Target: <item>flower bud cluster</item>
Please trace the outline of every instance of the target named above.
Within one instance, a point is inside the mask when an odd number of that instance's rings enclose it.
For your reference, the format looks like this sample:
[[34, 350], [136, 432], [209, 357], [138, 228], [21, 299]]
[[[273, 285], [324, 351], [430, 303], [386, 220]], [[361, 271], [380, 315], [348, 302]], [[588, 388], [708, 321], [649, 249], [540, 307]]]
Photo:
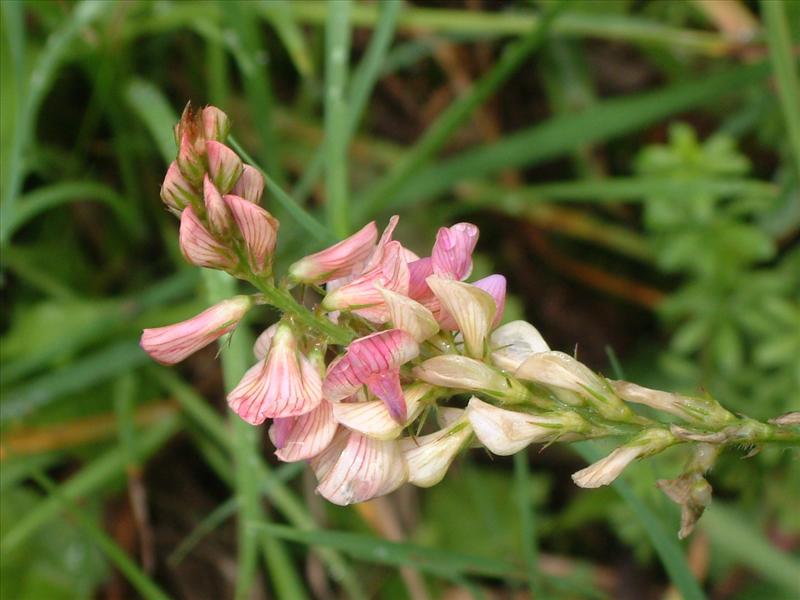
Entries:
[[[551, 350], [534, 326], [521, 320], [503, 324], [507, 280], [499, 273], [468, 283], [479, 228], [466, 222], [440, 228], [429, 255], [420, 257], [393, 237], [399, 220], [393, 216], [381, 234], [372, 221], [348, 238], [292, 263], [278, 286], [273, 279], [273, 258], [279, 223], [259, 204], [265, 182], [259, 171], [243, 163], [225, 143], [230, 126], [226, 115], [213, 106], [196, 113], [187, 108], [175, 130], [179, 156], [168, 168], [161, 195], [168, 209], [180, 218], [180, 245], [185, 258], [194, 265], [222, 270], [253, 283], [258, 293], [228, 299], [182, 323], [144, 331], [140, 345], [159, 362], [172, 365], [234, 329], [255, 303], [271, 303], [284, 312], [280, 320], [263, 331], [254, 344], [255, 363], [226, 398], [231, 410], [253, 426], [269, 423], [268, 433], [280, 461], [308, 460], [318, 479], [317, 491], [331, 502], [348, 505], [388, 493], [405, 483], [426, 487], [439, 482], [460, 452], [477, 444], [498, 455], [511, 455], [534, 443], [549, 443], [625, 434], [630, 440], [599, 461], [572, 476], [578, 486], [593, 487], [610, 484], [632, 462], [678, 444], [709, 444], [726, 431], [724, 441], [742, 442], [748, 431], [766, 439], [784, 423], [754, 425], [737, 419], [711, 399], [687, 397], [606, 380], [569, 355]], [[669, 495], [690, 508], [687, 524], [706, 501], [702, 475], [711, 465], [690, 469], [683, 483], [661, 485]], [[627, 403], [642, 404], [682, 418], [694, 430], [665, 425], [635, 413]], [[309, 299], [308, 291], [320, 291], [319, 297]]]

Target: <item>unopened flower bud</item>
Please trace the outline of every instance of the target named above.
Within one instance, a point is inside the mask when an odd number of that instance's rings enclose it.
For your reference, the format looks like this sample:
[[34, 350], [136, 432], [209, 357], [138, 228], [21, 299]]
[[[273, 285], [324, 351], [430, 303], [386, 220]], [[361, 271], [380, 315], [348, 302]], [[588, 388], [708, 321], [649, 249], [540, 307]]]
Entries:
[[430, 487], [440, 482], [446, 473], [458, 453], [467, 446], [472, 435], [472, 431], [468, 421], [463, 415], [464, 411], [460, 411], [462, 415], [458, 420], [442, 430], [426, 435], [413, 438], [405, 438], [399, 442], [408, 468], [408, 482], [420, 487]]
[[206, 173], [203, 184], [205, 209], [210, 232], [214, 237], [220, 240], [228, 240], [231, 235], [233, 227], [233, 221], [231, 213], [219, 192]]
[[587, 467], [573, 474], [572, 479], [578, 486], [586, 488], [595, 488], [612, 483], [632, 461], [655, 454], [676, 443], [676, 437], [666, 429], [646, 429], [628, 443], [614, 450], [611, 454]]
[[490, 452], [499, 455], [512, 455], [533, 443], [548, 443], [556, 441], [573, 441], [582, 438], [582, 434], [590, 430], [589, 424], [581, 417], [573, 412], [550, 412], [539, 414], [515, 411], [497, 407], [472, 397], [467, 408], [467, 416], [478, 439]]
[[247, 164], [243, 164], [242, 173], [231, 191], [232, 194], [236, 195], [256, 204], [260, 204], [264, 189], [264, 178], [258, 169]]
[[472, 270], [472, 253], [476, 245], [479, 234], [478, 228], [474, 225], [469, 223], [459, 223], [448, 228], [444, 227], [439, 230], [432, 252], [432, 272], [439, 277], [460, 281], [468, 277]]
[[357, 232], [349, 237], [325, 249], [305, 257], [292, 264], [289, 269], [290, 277], [295, 281], [307, 283], [323, 283], [358, 273], [364, 266], [373, 253], [377, 237], [377, 228], [373, 220]]
[[177, 163], [177, 161], [173, 161], [168, 168], [164, 181], [161, 188], [161, 198], [170, 211], [174, 214], [179, 217], [183, 209], [187, 206], [200, 203], [202, 199], [200, 195], [181, 173]]
[[617, 395], [626, 401], [646, 405], [658, 410], [669, 413], [691, 422], [704, 425], [721, 425], [734, 421], [736, 417], [711, 398], [693, 397], [646, 388], [626, 381], [614, 381], [611, 385]]
[[550, 349], [538, 330], [532, 324], [519, 320], [502, 325], [491, 334], [490, 345], [492, 360], [496, 366], [511, 372], [516, 372], [520, 365], [532, 355], [537, 353], [550, 351]]
[[213, 106], [207, 106], [202, 110], [201, 117], [204, 137], [208, 141], [212, 140], [224, 143], [230, 131], [230, 121], [227, 115], [217, 107]]
[[188, 133], [184, 133], [180, 141], [177, 163], [181, 173], [190, 184], [198, 188], [202, 186], [203, 176], [206, 170], [206, 166], [204, 156], [199, 152], [195, 146], [194, 141], [190, 138]]
[[230, 192], [242, 174], [243, 170], [242, 161], [235, 152], [225, 145], [216, 141], [208, 141], [206, 144], [206, 150], [208, 158], [208, 168], [211, 179], [222, 195], [226, 194]]
[[187, 357], [235, 328], [253, 304], [249, 296], [237, 296], [221, 302], [192, 318], [182, 322], [164, 327], [145, 329], [141, 337], [141, 347], [154, 359], [163, 364], [171, 365], [181, 361]]
[[229, 194], [222, 197], [229, 209], [242, 240], [251, 271], [256, 275], [267, 275], [271, 273], [272, 267], [272, 260], [276, 246], [279, 223], [270, 213], [259, 206], [234, 195]]
[[196, 266], [231, 271], [237, 266], [237, 259], [231, 249], [217, 241], [204, 227], [191, 206], [187, 206], [182, 212], [179, 238], [181, 251], [188, 262]]
[[514, 379], [506, 377], [503, 373], [478, 360], [458, 355], [442, 355], [430, 358], [414, 369], [413, 373], [415, 377], [430, 384], [455, 389], [485, 393], [508, 403], [515, 403], [530, 399], [530, 394], [527, 389]]

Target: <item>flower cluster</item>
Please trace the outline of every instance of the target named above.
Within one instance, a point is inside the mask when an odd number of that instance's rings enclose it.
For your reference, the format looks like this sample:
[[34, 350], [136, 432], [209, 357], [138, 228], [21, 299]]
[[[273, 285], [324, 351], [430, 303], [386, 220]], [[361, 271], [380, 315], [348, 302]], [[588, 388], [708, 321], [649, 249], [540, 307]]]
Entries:
[[[529, 445], [627, 434], [629, 440], [598, 462], [574, 474], [574, 481], [583, 488], [610, 484], [629, 463], [681, 443], [704, 449], [713, 444], [769, 441], [787, 434], [791, 424], [763, 424], [734, 416], [713, 400], [665, 393], [603, 378], [567, 354], [551, 350], [534, 326], [521, 320], [503, 324], [507, 280], [500, 274], [469, 282], [479, 230], [468, 222], [440, 228], [429, 255], [422, 258], [393, 238], [399, 217], [392, 217], [381, 235], [373, 221], [348, 238], [293, 263], [279, 285], [273, 279], [273, 259], [279, 223], [259, 204], [265, 183], [260, 171], [243, 163], [225, 143], [229, 127], [228, 117], [213, 106], [196, 113], [187, 108], [175, 131], [180, 153], [168, 169], [161, 196], [168, 209], [180, 218], [180, 249], [193, 265], [222, 270], [251, 283], [258, 291], [225, 300], [183, 323], [143, 331], [141, 346], [157, 361], [171, 365], [233, 330], [255, 303], [271, 303], [282, 311], [281, 319], [261, 333], [253, 347], [256, 361], [226, 398], [231, 409], [252, 426], [269, 422], [269, 436], [281, 461], [309, 460], [318, 480], [318, 492], [332, 502], [344, 505], [387, 494], [406, 482], [425, 487], [439, 483], [460, 451], [477, 444], [498, 455], [514, 454]], [[680, 480], [660, 483], [669, 496], [685, 506], [683, 533], [688, 533], [711, 494], [703, 476], [711, 461], [696, 460]], [[686, 427], [661, 423], [632, 411], [630, 404], [645, 404], [683, 420]]]

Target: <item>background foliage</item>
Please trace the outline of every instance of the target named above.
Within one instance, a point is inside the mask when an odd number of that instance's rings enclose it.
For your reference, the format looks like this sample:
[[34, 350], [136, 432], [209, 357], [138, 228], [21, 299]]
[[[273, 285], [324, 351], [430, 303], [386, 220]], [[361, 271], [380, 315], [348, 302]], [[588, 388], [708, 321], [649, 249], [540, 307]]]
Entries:
[[[800, 476], [796, 451], [729, 452], [710, 476], [717, 498], [691, 539], [676, 541], [677, 512], [652, 484], [679, 471], [684, 457], [679, 450], [632, 469], [613, 489], [577, 490], [568, 475], [601, 448], [557, 446], [506, 460], [474, 451], [457, 463], [440, 486], [424, 491], [403, 489], [387, 499], [343, 510], [319, 500], [302, 465], [275, 465], [266, 436], [224, 413], [224, 392], [249, 363], [248, 333], [237, 334], [224, 353], [224, 374], [209, 348], [173, 371], [153, 366], [137, 346], [140, 329], [185, 318], [233, 291], [232, 283], [187, 267], [179, 256], [175, 223], [157, 198], [160, 181], [175, 151], [171, 128], [185, 102], [217, 104], [232, 116], [234, 137], [273, 178], [267, 206], [283, 222], [279, 261], [295, 258], [351, 231], [365, 220], [401, 214], [400, 238], [423, 252], [440, 224], [471, 219], [483, 230], [476, 271], [506, 273], [513, 298], [506, 317], [530, 319], [557, 350], [573, 351], [598, 370], [669, 390], [707, 390], [732, 408], [763, 419], [800, 407], [800, 96], [797, 69], [800, 3], [693, 0], [518, 2], [284, 1], [3, 2], [1, 96], [2, 391], [0, 465], [0, 593], [4, 598], [439, 597], [587, 597], [796, 598], [800, 593], [800, 522], [797, 510]], [[275, 316], [264, 310], [259, 326]]]

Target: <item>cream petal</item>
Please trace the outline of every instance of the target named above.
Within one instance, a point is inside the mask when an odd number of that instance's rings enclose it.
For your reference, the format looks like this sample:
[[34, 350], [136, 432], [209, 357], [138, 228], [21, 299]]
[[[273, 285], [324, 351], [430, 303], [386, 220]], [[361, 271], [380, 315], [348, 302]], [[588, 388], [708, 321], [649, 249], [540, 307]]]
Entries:
[[441, 303], [442, 306], [456, 322], [464, 338], [466, 352], [470, 357], [481, 358], [484, 354], [486, 337], [490, 331], [496, 310], [495, 300], [488, 293], [472, 285], [435, 276], [427, 278], [427, 283]]
[[460, 355], [439, 355], [427, 360], [413, 370], [414, 377], [433, 385], [450, 388], [477, 391], [485, 391], [500, 395], [510, 390], [506, 377], [500, 372], [481, 361]]
[[517, 377], [525, 380], [534, 381], [545, 385], [563, 389], [582, 394], [588, 391], [600, 394], [606, 393], [605, 387], [596, 374], [587, 367], [567, 354], [556, 351], [549, 351], [534, 354], [527, 358], [518, 368], [515, 373]]
[[458, 453], [467, 446], [472, 434], [471, 428], [465, 419], [461, 418], [446, 428], [431, 434], [414, 438], [406, 438], [401, 440], [400, 444], [408, 469], [408, 482], [420, 487], [430, 487], [440, 482], [446, 473]]
[[342, 402], [333, 404], [333, 414], [336, 421], [347, 428], [376, 439], [388, 440], [397, 438], [405, 427], [416, 419], [426, 405], [422, 400], [432, 388], [426, 385], [412, 385], [403, 390], [404, 397], [407, 410], [407, 417], [404, 423], [398, 423], [391, 415], [384, 402], [380, 400], [360, 402]]
[[490, 344], [492, 360], [497, 366], [511, 372], [515, 372], [524, 361], [533, 354], [550, 350], [547, 344], [535, 327], [525, 321], [517, 320], [498, 327], [491, 335]]
[[389, 322], [392, 326], [403, 330], [410, 334], [419, 344], [439, 332], [439, 326], [430, 310], [406, 296], [378, 286], [380, 292], [388, 310]]

